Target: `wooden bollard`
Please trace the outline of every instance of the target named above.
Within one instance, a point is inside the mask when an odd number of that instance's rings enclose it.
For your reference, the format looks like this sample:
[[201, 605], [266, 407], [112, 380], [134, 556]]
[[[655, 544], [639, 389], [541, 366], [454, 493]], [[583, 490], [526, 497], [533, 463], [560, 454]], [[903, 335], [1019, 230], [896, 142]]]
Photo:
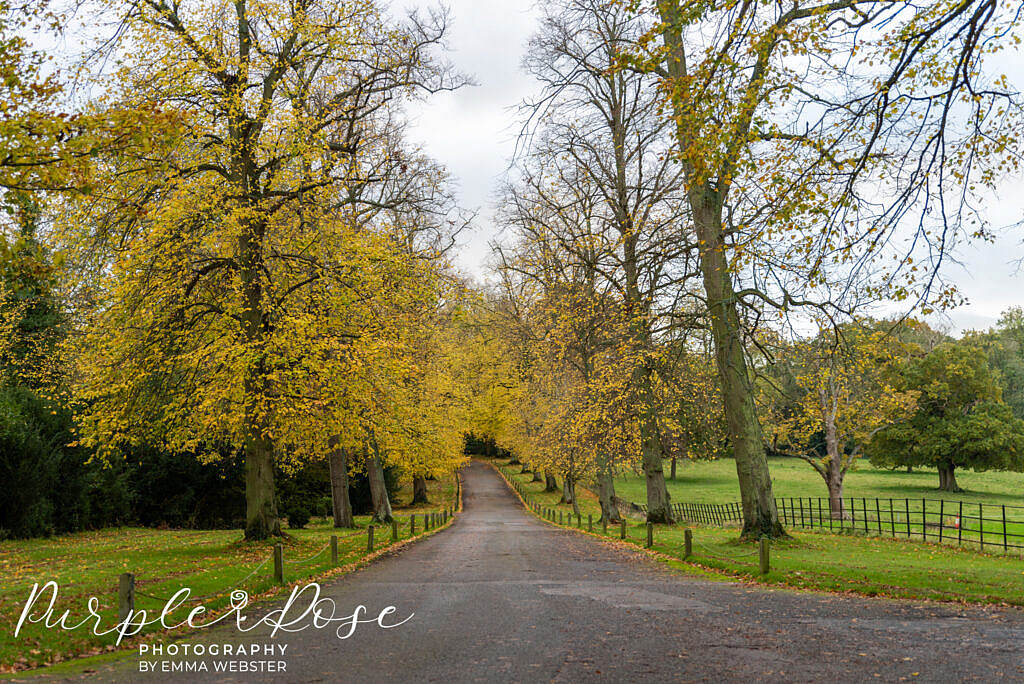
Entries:
[[759, 550], [760, 572], [763, 575], [769, 574], [770, 569], [770, 554], [769, 541], [767, 537], [761, 537], [759, 541]]
[[134, 612], [135, 594], [135, 578], [133, 573], [120, 573], [119, 580], [118, 603], [119, 607], [118, 616], [119, 623], [127, 619]]
[[430, 529], [430, 525], [429, 518], [428, 514], [424, 513], [423, 515], [423, 519], [424, 531], [428, 531]]
[[647, 534], [646, 539], [646, 547], [650, 549], [653, 545], [653, 522], [647, 522], [646, 527]]
[[592, 514], [588, 514], [588, 532], [593, 532], [593, 518]]
[[602, 515], [602, 533], [603, 535], [607, 535], [608, 531], [608, 527], [607, 516], [603, 515]]
[[338, 535], [332, 535], [330, 540], [331, 552], [331, 560], [333, 566], [337, 566], [339, 562], [338, 545]]
[[367, 551], [371, 553], [374, 549], [374, 534], [375, 528], [373, 525], [369, 525], [367, 529]]
[[415, 536], [416, 532], [415, 514], [410, 515], [410, 537]]
[[563, 524], [563, 519], [564, 513], [563, 511], [559, 511], [558, 521], [560, 525]]
[[284, 583], [283, 570], [283, 546], [280, 544], [275, 544], [273, 552], [274, 568], [274, 578], [277, 583], [282, 584]]
[[622, 518], [620, 522], [620, 539], [625, 540], [626, 538], [626, 532], [627, 526], [626, 519]]
[[398, 523], [397, 519], [393, 518], [391, 523], [392, 527], [392, 541], [397, 541], [399, 536], [398, 527]]
[[692, 530], [688, 528], [684, 530], [684, 559], [689, 558], [692, 554]]
[[577, 527], [582, 530], [582, 517], [580, 513], [576, 513], [577, 523]]

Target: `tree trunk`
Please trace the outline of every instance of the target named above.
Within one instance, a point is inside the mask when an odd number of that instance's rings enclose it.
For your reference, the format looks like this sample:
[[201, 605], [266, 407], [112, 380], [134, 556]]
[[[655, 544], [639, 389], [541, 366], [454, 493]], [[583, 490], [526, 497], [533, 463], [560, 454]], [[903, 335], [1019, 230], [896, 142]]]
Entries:
[[742, 335], [734, 292], [724, 252], [725, 248], [720, 221], [720, 204], [698, 196], [692, 202], [700, 211], [695, 212], [699, 238], [704, 244], [700, 252], [701, 269], [712, 321], [712, 330], [717, 366], [721, 383], [728, 436], [732, 445], [739, 483], [744, 519], [742, 537], [749, 538], [786, 536], [778, 519], [767, 461], [742, 344]]
[[785, 536], [777, 514], [761, 431], [754, 403], [743, 346], [742, 330], [727, 255], [728, 249], [722, 224], [723, 193], [728, 191], [727, 179], [708, 177], [708, 172], [688, 156], [695, 147], [691, 138], [695, 134], [688, 124], [688, 114], [682, 102], [691, 95], [685, 90], [688, 80], [686, 56], [682, 33], [682, 11], [678, 2], [662, 2], [659, 6], [663, 23], [662, 36], [667, 52], [664, 62], [671, 82], [679, 89], [674, 102], [675, 134], [683, 168], [690, 186], [687, 193], [699, 246], [698, 257], [710, 319], [718, 373], [722, 390], [727, 435], [733, 447], [740, 489], [744, 522], [741, 536], [748, 539], [762, 536], [775, 537]]
[[544, 474], [545, 482], [545, 492], [553, 492], [558, 490], [557, 481], [553, 475], [549, 472], [545, 470]]
[[641, 462], [645, 480], [647, 507], [647, 521], [655, 523], [672, 524], [674, 520], [663, 469], [664, 453], [658, 432], [657, 417], [655, 412], [657, 404], [652, 387], [653, 368], [648, 367], [646, 360], [640, 370], [641, 375], [639, 381], [641, 390], [640, 395], [643, 403], [640, 421], [641, 453]]
[[263, 437], [258, 429], [247, 434], [245, 456], [245, 470], [246, 520], [245, 539], [250, 540], [261, 540], [273, 536], [282, 536], [275, 497], [273, 448], [270, 440]]
[[670, 479], [674, 481], [676, 480], [677, 464], [677, 458], [673, 457], [671, 460]]
[[963, 491], [959, 487], [955, 478], [955, 466], [950, 462], [943, 462], [938, 465], [940, 484], [939, 488], [941, 491], [956, 492]]
[[663, 470], [663, 454], [657, 436], [650, 429], [646, 430], [643, 430], [642, 461], [647, 497], [647, 522], [670, 524], [674, 521], [671, 510], [669, 496]]
[[850, 515], [843, 502], [843, 498], [844, 476], [840, 468], [827, 467], [826, 472], [826, 481], [829, 497], [831, 517], [836, 520], [849, 519]]
[[429, 503], [428, 498], [426, 479], [420, 476], [413, 477], [413, 492], [412, 505]]
[[610, 468], [602, 468], [598, 476], [598, 488], [599, 500], [601, 508], [601, 519], [611, 524], [621, 522], [621, 517], [617, 507], [614, 502], [615, 494], [613, 474]]
[[563, 484], [562, 495], [560, 503], [564, 504], [568, 504], [572, 506], [573, 513], [579, 514], [578, 500], [576, 496], [575, 488], [576, 480], [572, 475], [567, 473], [563, 478]]
[[[265, 404], [269, 383], [264, 356], [260, 355], [246, 366], [243, 382], [244, 399], [246, 403], [245, 416], [246, 525], [245, 538], [249, 540], [259, 540], [282, 535], [275, 497], [274, 468], [274, 445], [269, 436], [269, 418]], [[255, 349], [262, 351], [266, 330], [262, 307], [263, 287], [262, 280], [263, 274], [262, 242], [266, 225], [259, 221], [253, 221], [243, 226], [238, 242], [243, 310], [240, 317], [245, 340]]]
[[575, 493], [575, 479], [569, 475], [565, 475], [563, 479], [563, 484], [562, 495], [559, 503], [564, 504], [575, 504], [576, 500]]
[[540, 482], [544, 481], [541, 471], [538, 469], [533, 470], [533, 476], [531, 482]]
[[371, 443], [372, 454], [368, 455], [366, 464], [368, 481], [370, 486], [372, 502], [374, 510], [373, 521], [379, 523], [390, 523], [392, 519], [392, 511], [385, 483], [384, 473], [377, 448], [376, 443]]
[[835, 414], [828, 409], [828, 403], [825, 397], [821, 397], [821, 403], [825, 417], [825, 433], [826, 451], [828, 459], [825, 465], [825, 479], [829, 495], [831, 518], [839, 520], [849, 518], [842, 501], [844, 473], [839, 443]]
[[246, 410], [245, 435], [245, 478], [246, 518], [245, 539], [250, 540], [262, 540], [272, 536], [282, 536], [275, 495], [273, 442], [267, 436], [267, 421], [265, 413], [255, 408], [258, 398], [265, 395], [266, 378], [262, 360], [256, 362], [246, 371], [245, 392], [250, 405]]
[[355, 526], [349, 494], [349, 484], [347, 456], [345, 451], [337, 447], [338, 437], [331, 437], [330, 442], [331, 450], [328, 457], [330, 474], [334, 528], [354, 528]]

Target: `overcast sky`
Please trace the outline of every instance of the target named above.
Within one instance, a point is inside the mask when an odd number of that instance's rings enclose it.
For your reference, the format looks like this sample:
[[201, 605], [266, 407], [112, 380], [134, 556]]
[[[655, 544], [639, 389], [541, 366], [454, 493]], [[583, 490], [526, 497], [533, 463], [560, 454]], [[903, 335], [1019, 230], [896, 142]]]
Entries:
[[[507, 168], [514, 149], [517, 131], [514, 107], [537, 88], [520, 67], [527, 40], [536, 28], [538, 13], [533, 0], [448, 0], [445, 4], [451, 9], [450, 58], [458, 69], [472, 76], [479, 85], [436, 96], [421, 106], [412, 107], [413, 136], [430, 155], [447, 166], [457, 182], [461, 204], [468, 209], [480, 211], [474, 233], [466, 239], [457, 260], [462, 269], [480, 277], [488, 257], [488, 242], [496, 236], [493, 218], [496, 186]], [[993, 325], [1000, 312], [1012, 305], [1024, 304], [1024, 271], [1018, 271], [1017, 260], [1024, 256], [1024, 231], [1019, 230], [991, 244], [977, 244], [961, 249], [956, 256], [961, 264], [950, 264], [945, 273], [968, 298], [970, 303], [951, 314], [953, 330]], [[1010, 224], [1024, 217], [1024, 179], [1007, 179], [998, 196], [985, 207], [992, 221], [998, 225]], [[1006, 66], [1009, 74], [1024, 74], [1024, 60], [1018, 52]], [[397, 2], [396, 7], [436, 7], [434, 2], [409, 2]]]

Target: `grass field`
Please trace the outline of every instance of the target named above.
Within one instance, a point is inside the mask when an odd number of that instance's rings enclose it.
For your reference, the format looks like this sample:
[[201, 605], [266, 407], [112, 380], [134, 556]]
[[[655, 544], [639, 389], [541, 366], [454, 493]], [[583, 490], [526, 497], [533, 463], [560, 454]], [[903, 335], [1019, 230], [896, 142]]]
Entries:
[[[844, 491], [846, 497], [931, 499], [962, 500], [966, 502], [1024, 506], [1024, 473], [958, 471], [956, 475], [959, 485], [966, 491], [959, 493], [939, 492], [937, 471], [916, 469], [913, 473], [875, 468], [863, 460], [846, 477]], [[739, 491], [734, 461], [729, 458], [713, 461], [678, 461], [677, 480], [667, 480], [672, 500], [703, 503], [723, 503], [739, 501]], [[828, 497], [823, 479], [804, 461], [792, 458], [773, 458], [768, 460], [776, 497]], [[628, 474], [615, 479], [617, 495], [625, 499], [642, 503], [646, 501], [643, 476]], [[665, 461], [665, 472], [668, 479], [669, 463]]]
[[[847, 475], [844, 490], [844, 508], [854, 518], [846, 523], [864, 532], [885, 536], [934, 537], [948, 543], [971, 545], [991, 550], [999, 547], [1010, 553], [1024, 553], [1024, 474], [1004, 472], [962, 472], [957, 476], [964, 492], [942, 492], [937, 489], [938, 475], [933, 469], [910, 473], [875, 468], [865, 461]], [[780, 515], [787, 525], [829, 526], [827, 491], [820, 476], [806, 462], [790, 458], [774, 458], [769, 461], [774, 493], [780, 504]], [[676, 480], [667, 480], [672, 501], [703, 504], [728, 504], [740, 501], [734, 461], [723, 459], [718, 461], [680, 462]], [[627, 473], [616, 480], [617, 496], [638, 503], [647, 502], [643, 477]], [[813, 509], [824, 510], [823, 516]]]
[[[79, 655], [100, 653], [113, 648], [115, 636], [96, 637], [86, 628], [70, 631], [48, 629], [39, 623], [26, 624], [16, 641], [12, 634], [33, 583], [54, 580], [59, 584], [58, 613], [69, 608], [73, 617], [84, 617], [87, 597], [97, 596], [105, 627], [116, 622], [118, 576], [125, 571], [136, 574], [136, 609], [159, 610], [175, 591], [189, 586], [193, 597], [216, 594], [200, 603], [212, 611], [229, 607], [228, 589], [237, 583], [253, 597], [272, 594], [281, 589], [273, 582], [272, 542], [245, 542], [239, 530], [162, 530], [146, 528], [117, 528], [79, 533], [52, 538], [0, 542], [0, 626], [0, 672], [35, 667]], [[286, 583], [315, 578], [336, 572], [328, 547], [331, 535], [339, 535], [339, 568], [356, 563], [367, 556], [367, 516], [358, 517], [356, 531], [336, 530], [328, 519], [316, 518], [303, 530], [286, 530], [284, 577]], [[400, 541], [410, 537], [409, 516], [454, 505], [455, 486], [451, 478], [427, 482], [431, 504], [414, 507], [395, 505], [395, 512], [400, 521]], [[391, 530], [382, 527], [375, 535], [375, 548], [391, 544]], [[406, 487], [395, 498], [398, 503], [411, 499], [411, 487]], [[193, 603], [171, 615], [182, 621]], [[416, 519], [417, 534], [423, 534], [422, 519]]]
[[[711, 573], [757, 582], [809, 589], [866, 595], [962, 602], [1024, 605], [1024, 562], [1017, 558], [915, 541], [875, 538], [847, 533], [841, 534], [807, 531], [791, 531], [792, 539], [772, 544], [772, 571], [765, 577], [758, 573], [757, 545], [738, 541], [738, 529], [709, 526], [694, 526], [694, 555], [684, 563], [684, 526], [673, 527], [656, 526], [654, 550], [663, 554], [667, 561], [686, 568], [688, 572]], [[520, 482], [525, 489], [527, 499], [562, 513], [561, 519], [566, 526], [577, 527], [577, 520], [569, 516], [570, 506], [558, 503], [560, 493], [543, 493], [542, 483], [531, 483], [529, 475], [519, 475], [519, 466], [506, 467], [502, 469], [506, 477]], [[580, 489], [581, 524], [585, 530], [592, 517], [594, 534], [602, 535], [599, 506], [592, 492]], [[646, 528], [642, 521], [630, 520], [627, 525], [627, 542], [639, 546], [645, 543]], [[607, 531], [609, 537], [619, 539], [619, 528]]]

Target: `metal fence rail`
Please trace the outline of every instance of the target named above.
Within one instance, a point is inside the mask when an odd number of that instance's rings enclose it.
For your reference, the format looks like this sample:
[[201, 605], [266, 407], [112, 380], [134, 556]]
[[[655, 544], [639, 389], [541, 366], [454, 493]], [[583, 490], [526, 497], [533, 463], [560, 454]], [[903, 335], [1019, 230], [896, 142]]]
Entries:
[[[1024, 550], [1024, 506], [976, 503], [941, 499], [851, 498], [840, 499], [834, 505], [829, 498], [813, 497], [781, 497], [774, 500], [784, 526], [824, 529], [837, 532], [852, 531], [875, 536], [899, 537], [960, 545], [975, 545], [983, 550], [997, 551]], [[741, 503], [711, 504], [680, 502], [672, 505], [677, 517], [703, 524], [725, 524], [743, 521]]]

